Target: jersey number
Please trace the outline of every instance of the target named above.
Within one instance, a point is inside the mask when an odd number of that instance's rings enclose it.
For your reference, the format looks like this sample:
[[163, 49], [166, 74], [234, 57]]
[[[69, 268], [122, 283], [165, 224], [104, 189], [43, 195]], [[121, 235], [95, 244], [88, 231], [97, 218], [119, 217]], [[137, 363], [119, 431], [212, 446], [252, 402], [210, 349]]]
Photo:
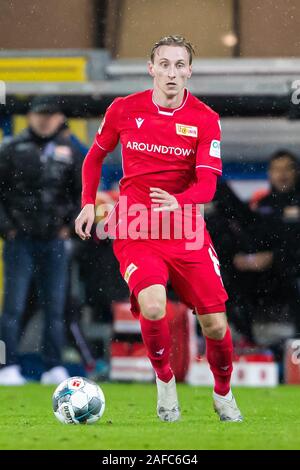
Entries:
[[213, 252], [212, 248], [210, 246], [208, 250], [211, 259], [213, 263], [215, 272], [219, 276], [221, 276], [220, 269], [220, 265], [219, 261], [217, 257]]

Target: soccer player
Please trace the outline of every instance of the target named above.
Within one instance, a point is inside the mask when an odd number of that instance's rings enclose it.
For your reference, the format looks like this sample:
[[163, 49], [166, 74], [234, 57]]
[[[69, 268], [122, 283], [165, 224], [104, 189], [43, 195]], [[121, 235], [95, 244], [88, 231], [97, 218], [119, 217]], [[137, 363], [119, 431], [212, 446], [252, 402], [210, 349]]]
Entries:
[[158, 395], [157, 406], [158, 417], [163, 421], [173, 422], [180, 418], [180, 410], [177, 396], [175, 379], [170, 366], [170, 335], [166, 314], [166, 285], [168, 278], [181, 300], [195, 311], [206, 339], [207, 358], [214, 377], [213, 401], [215, 410], [223, 421], [242, 421], [242, 417], [231, 391], [230, 385], [233, 346], [225, 311], [226, 292], [221, 279], [218, 259], [201, 215], [193, 209], [192, 216], [194, 223], [202, 219], [199, 230], [203, 232], [203, 242], [190, 248], [187, 242], [188, 236], [163, 238], [161, 228], [151, 237], [152, 232], [144, 221], [139, 238], [124, 230], [132, 219], [131, 208], [142, 207], [148, 210], [150, 225], [154, 214], [164, 215], [169, 213], [171, 227], [176, 226], [175, 213], [182, 209], [211, 201], [215, 193], [217, 178], [221, 173], [219, 116], [187, 90], [186, 85], [192, 73], [192, 57], [194, 52], [191, 44], [181, 36], [167, 36], [157, 42], [152, 49], [148, 69], [153, 81], [153, 89], [116, 99], [107, 110], [104, 120], [86, 157], [83, 166], [82, 210], [74, 223], [76, 232], [83, 240], [89, 238], [95, 215], [94, 205], [103, 160], [108, 152], [112, 151], [120, 139], [122, 150], [124, 175], [120, 182], [120, 199], [126, 197], [128, 211], [117, 208], [119, 237], [114, 241], [114, 252], [120, 264], [121, 273], [127, 282], [131, 293], [132, 312], [139, 318], [143, 340], [150, 360], [155, 371]]

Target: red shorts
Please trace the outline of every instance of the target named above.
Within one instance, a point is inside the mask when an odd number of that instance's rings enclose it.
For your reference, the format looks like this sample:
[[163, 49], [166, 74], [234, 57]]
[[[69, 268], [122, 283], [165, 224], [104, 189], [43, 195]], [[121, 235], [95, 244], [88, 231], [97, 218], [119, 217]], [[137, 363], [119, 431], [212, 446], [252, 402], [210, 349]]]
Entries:
[[131, 293], [132, 312], [136, 317], [139, 313], [139, 306], [137, 300], [138, 295], [141, 290], [155, 284], [166, 286], [169, 279], [174, 290], [182, 302], [191, 308], [196, 309], [199, 314], [225, 312], [225, 303], [228, 297], [222, 281], [217, 255], [211, 242], [207, 243], [199, 250], [186, 250], [185, 245], [185, 240], [128, 240], [119, 239], [114, 241], [114, 252], [120, 264], [120, 271], [128, 285]]

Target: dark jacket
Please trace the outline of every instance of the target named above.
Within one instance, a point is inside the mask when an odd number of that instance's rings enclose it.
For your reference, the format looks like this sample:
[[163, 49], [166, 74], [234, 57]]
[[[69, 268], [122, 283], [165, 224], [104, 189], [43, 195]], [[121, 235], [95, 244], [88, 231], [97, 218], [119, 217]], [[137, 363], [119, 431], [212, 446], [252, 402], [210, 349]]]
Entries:
[[300, 191], [296, 190], [286, 193], [282, 193], [278, 192], [273, 188], [270, 193], [263, 198], [258, 203], [257, 212], [261, 215], [265, 229], [265, 238], [267, 241], [267, 248], [274, 252], [274, 262], [278, 264], [281, 272], [286, 271], [290, 274], [300, 275]]
[[79, 151], [72, 143], [70, 139], [61, 132], [49, 139], [44, 139], [39, 137], [28, 128], [22, 133], [1, 145], [0, 150], [0, 235], [5, 238], [9, 231], [15, 229], [17, 233], [37, 238], [46, 239], [54, 238], [63, 225], [72, 225], [75, 217], [80, 208], [81, 176], [81, 169], [83, 157]]

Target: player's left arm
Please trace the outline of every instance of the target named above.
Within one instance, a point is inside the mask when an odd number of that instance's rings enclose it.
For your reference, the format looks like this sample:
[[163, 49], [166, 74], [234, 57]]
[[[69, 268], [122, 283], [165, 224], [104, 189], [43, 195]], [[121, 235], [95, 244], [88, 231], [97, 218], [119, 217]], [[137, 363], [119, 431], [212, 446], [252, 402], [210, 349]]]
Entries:
[[210, 202], [213, 198], [216, 190], [217, 181], [217, 177], [222, 175], [221, 144], [221, 129], [219, 116], [217, 113], [210, 111], [210, 113], [207, 117], [205, 123], [207, 125], [200, 127], [196, 155], [196, 159], [195, 170], [196, 182], [189, 188], [183, 192], [175, 195], [179, 205], [188, 204], [202, 204]]
[[172, 211], [185, 204], [204, 204], [210, 202], [213, 198], [216, 190], [217, 180], [217, 176], [213, 171], [206, 169], [199, 169], [196, 171], [197, 181], [192, 186], [182, 193], [173, 195], [159, 188], [150, 188], [151, 203], [159, 203], [160, 207], [152, 209], [155, 211]]
[[172, 211], [185, 204], [202, 204], [210, 202], [213, 198], [216, 190], [217, 181], [217, 177], [222, 175], [222, 164], [220, 150], [221, 130], [219, 118], [217, 113], [212, 112], [209, 116], [206, 122], [207, 124], [199, 136], [197, 148], [195, 169], [196, 181], [193, 185], [183, 192], [178, 194], [172, 195], [165, 191], [159, 188], [150, 188], [151, 191], [150, 196], [153, 203], [161, 203], [160, 207], [153, 210], [158, 211]]

